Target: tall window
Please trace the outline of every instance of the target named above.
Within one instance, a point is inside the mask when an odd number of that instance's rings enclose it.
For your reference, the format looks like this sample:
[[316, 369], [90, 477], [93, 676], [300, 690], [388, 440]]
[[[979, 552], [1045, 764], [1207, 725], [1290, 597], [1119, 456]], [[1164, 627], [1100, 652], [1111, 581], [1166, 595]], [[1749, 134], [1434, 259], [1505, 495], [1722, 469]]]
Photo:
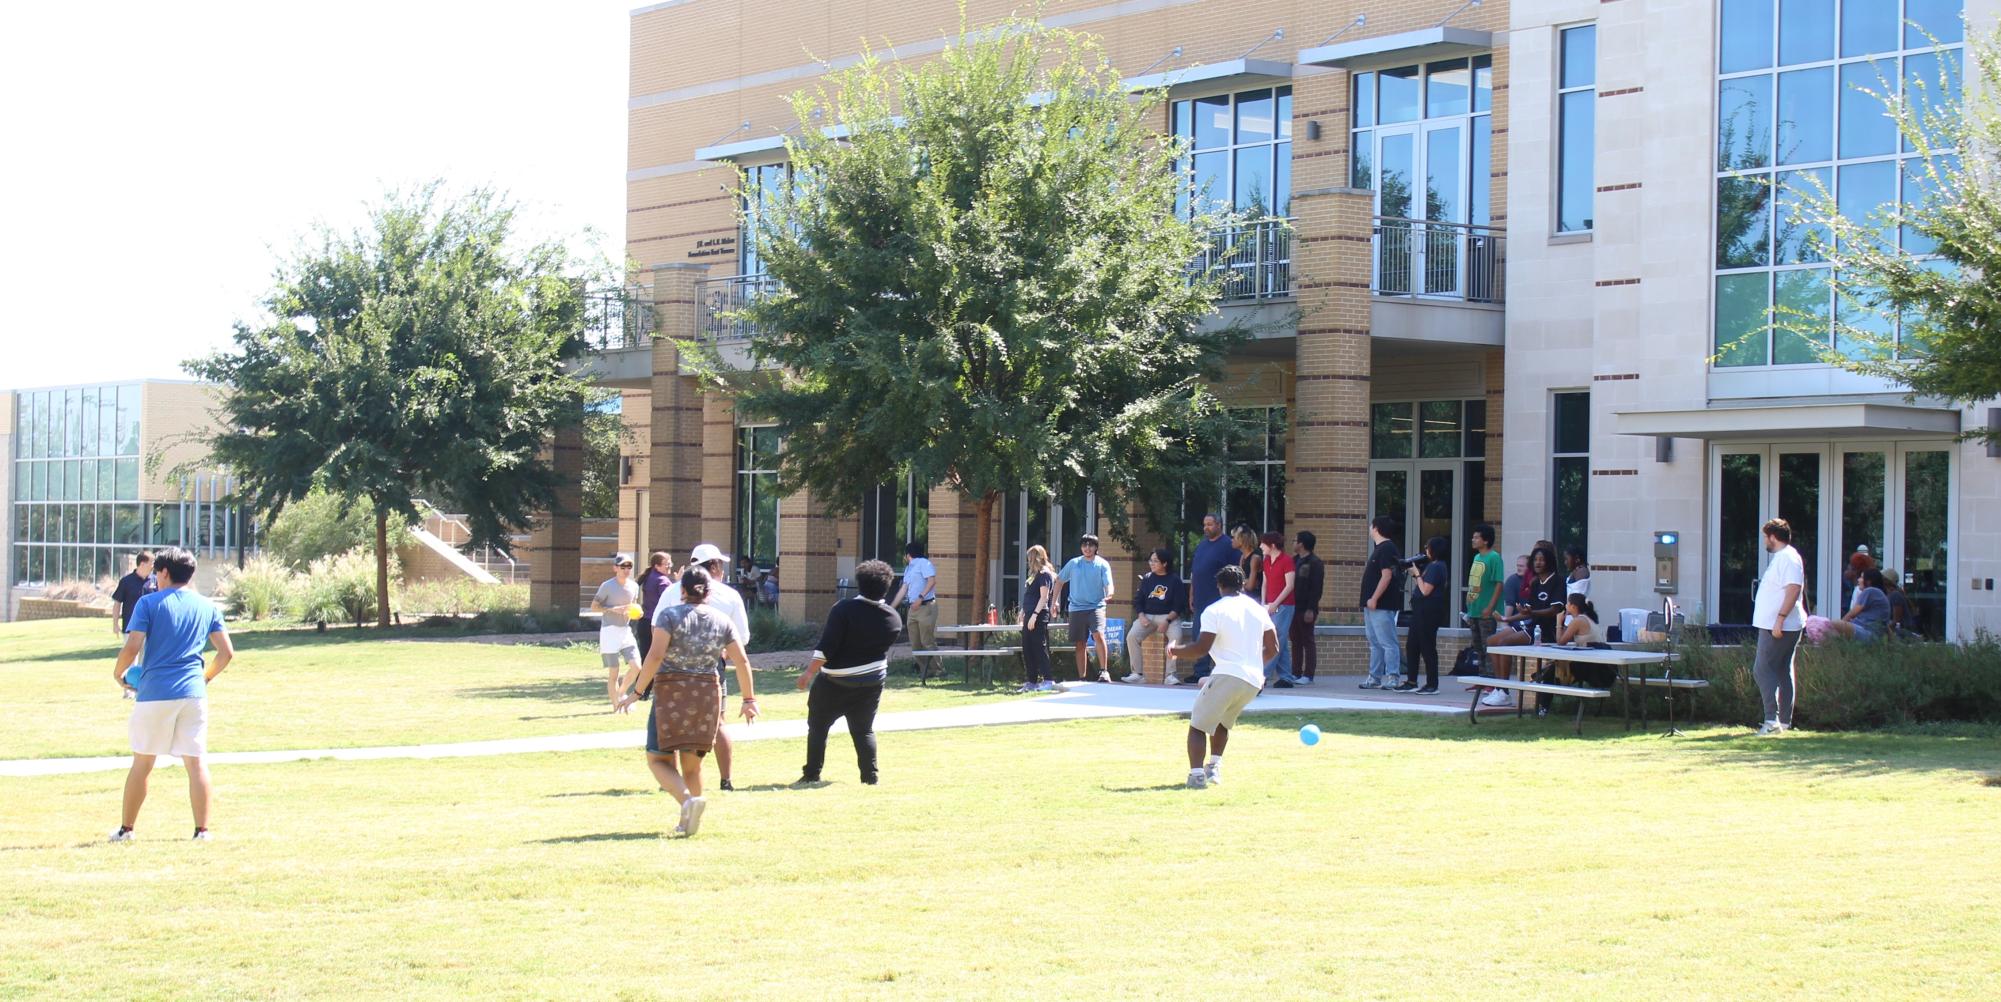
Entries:
[[[1790, 220], [1802, 198], [1823, 191], [1833, 195], [1843, 216], [1860, 223], [1901, 203], [1909, 207], [1931, 197], [1927, 165], [1886, 115], [1882, 97], [1899, 93], [1921, 100], [1957, 104], [1963, 47], [1960, 0], [1720, 0], [1714, 342], [1720, 366], [1816, 363], [1821, 350], [1851, 348], [1831, 341], [1835, 305], [1829, 264], [1807, 239], [1814, 230]], [[1829, 333], [1817, 340], [1767, 328], [1775, 307], [1790, 319], [1827, 318]], [[1929, 254], [1933, 247], [1909, 230], [1884, 234], [1887, 243], [1914, 254]], [[1842, 317], [1882, 338], [1895, 336], [1886, 317]]]
[[861, 512], [862, 541], [859, 553], [862, 559], [879, 559], [898, 569], [904, 565], [906, 544], [913, 541], [926, 541], [928, 533], [928, 489], [916, 484], [914, 474], [904, 473], [891, 482], [876, 488], [864, 496]]
[[[1379, 192], [1377, 214], [1390, 217], [1484, 224], [1491, 222], [1491, 166], [1492, 56], [1481, 56], [1351, 74], [1351, 187]], [[1424, 178], [1424, 204], [1418, 205], [1415, 193], [1419, 177]]]
[[123, 554], [150, 542], [182, 542], [178, 535], [167, 540], [148, 540], [144, 531], [151, 506], [140, 504], [140, 441], [141, 385], [123, 384], [29, 391], [17, 395], [15, 439], [12, 540], [13, 579], [19, 583], [95, 580], [128, 570]]
[[1560, 34], [1560, 54], [1558, 104], [1558, 232], [1579, 232], [1593, 230], [1595, 186], [1595, 84], [1596, 44], [1594, 23], [1563, 29]]
[[1251, 218], [1290, 216], [1291, 189], [1292, 87], [1284, 86], [1173, 102], [1171, 110], [1174, 134], [1186, 141], [1193, 153], [1176, 165], [1191, 181], [1177, 199], [1177, 212], [1189, 219], [1202, 207], [1232, 211]]
[[1553, 404], [1553, 438], [1552, 531], [1549, 538], [1556, 544], [1560, 555], [1570, 545], [1586, 546], [1588, 537], [1590, 477], [1590, 394], [1586, 392], [1555, 393]]
[[740, 275], [763, 275], [767, 268], [757, 247], [757, 227], [764, 208], [779, 196], [790, 177], [790, 164], [777, 163], [744, 168], [745, 179], [741, 207], [743, 215], [739, 227]]
[[779, 441], [777, 430], [774, 426], [745, 426], [738, 429], [737, 452], [735, 554], [749, 554], [757, 566], [769, 568], [777, 559], [779, 522], [778, 499], [775, 489], [777, 478]]
[[[1369, 516], [1390, 515], [1399, 525], [1392, 538], [1408, 555], [1436, 535], [1448, 540], [1448, 552], [1454, 552], [1485, 517], [1486, 406], [1480, 398], [1371, 403]], [[1449, 609], [1457, 611], [1462, 598], [1454, 592]]]
[[1246, 524], [1256, 533], [1284, 530], [1286, 409], [1282, 407], [1237, 409], [1242, 433], [1230, 457], [1230, 471], [1222, 512], [1226, 526]]

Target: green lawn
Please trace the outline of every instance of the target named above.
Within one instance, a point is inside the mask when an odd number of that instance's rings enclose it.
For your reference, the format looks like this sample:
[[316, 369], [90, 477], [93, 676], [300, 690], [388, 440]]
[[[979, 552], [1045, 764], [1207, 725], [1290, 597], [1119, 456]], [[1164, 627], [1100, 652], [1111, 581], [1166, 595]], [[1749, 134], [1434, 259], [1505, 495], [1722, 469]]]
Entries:
[[[422, 630], [389, 631], [390, 640], [372, 630], [242, 630], [232, 624], [239, 657], [212, 688], [212, 751], [339, 747], [448, 742], [642, 728], [643, 716], [611, 715], [604, 697], [604, 675], [594, 643], [565, 648], [428, 639]], [[124, 754], [130, 707], [109, 678], [118, 643], [103, 620], [62, 620], [0, 625], [0, 759]], [[1000, 690], [955, 685], [917, 686], [906, 665], [902, 665], [884, 711], [934, 708], [1007, 696]], [[760, 709], [770, 721], [804, 716], [804, 696], [794, 688], [798, 668], [757, 672]]]
[[740, 751], [740, 792], [717, 795], [699, 838], [671, 840], [672, 800], [649, 792], [636, 754], [603, 752], [427, 762], [322, 762], [218, 768], [217, 842], [192, 844], [178, 770], [161, 773], [134, 846], [99, 844], [116, 817], [118, 773], [0, 782], [0, 998], [807, 998], [885, 996], [936, 998], [1997, 998], [2001, 989], [1992, 932], [2001, 925], [2001, 788], [1981, 782], [2001, 761], [1992, 731], [1958, 737], [1798, 734], [1767, 741], [1715, 729], [1668, 741], [1595, 724], [1580, 741], [1537, 723], [1325, 714], [1317, 748], [1297, 742], [1298, 717], [1245, 718], [1218, 790], [1182, 790], [1179, 721], [1126, 720], [886, 735], [882, 787], [860, 787], [838, 746], [827, 788], [792, 791], [800, 743], [764, 741]]

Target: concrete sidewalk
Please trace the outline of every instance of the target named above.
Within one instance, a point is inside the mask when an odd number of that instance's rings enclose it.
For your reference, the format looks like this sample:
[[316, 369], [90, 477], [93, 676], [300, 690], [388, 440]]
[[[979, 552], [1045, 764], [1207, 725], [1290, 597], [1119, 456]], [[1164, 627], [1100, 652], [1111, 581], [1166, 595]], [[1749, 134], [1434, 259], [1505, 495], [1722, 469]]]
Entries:
[[[1112, 683], [1070, 683], [1070, 691], [949, 708], [887, 713], [877, 717], [877, 732], [888, 732], [1033, 723], [1118, 717], [1187, 715], [1195, 699], [1196, 687], [1137, 686]], [[326, 759], [349, 761], [404, 758], [429, 759], [536, 753], [641, 748], [643, 715], [634, 715], [632, 726], [613, 732], [437, 744], [327, 749], [219, 752], [207, 756], [210, 764], [264, 764]], [[1396, 711], [1447, 714], [1465, 713], [1461, 699], [1419, 698], [1353, 698], [1314, 693], [1319, 686], [1304, 690], [1265, 691], [1246, 712]], [[130, 756], [0, 760], [0, 777], [27, 777], [123, 770], [130, 764]], [[806, 721], [795, 719], [755, 725], [731, 724], [728, 731], [735, 742], [804, 737]], [[160, 764], [174, 764], [177, 760], [163, 756]]]

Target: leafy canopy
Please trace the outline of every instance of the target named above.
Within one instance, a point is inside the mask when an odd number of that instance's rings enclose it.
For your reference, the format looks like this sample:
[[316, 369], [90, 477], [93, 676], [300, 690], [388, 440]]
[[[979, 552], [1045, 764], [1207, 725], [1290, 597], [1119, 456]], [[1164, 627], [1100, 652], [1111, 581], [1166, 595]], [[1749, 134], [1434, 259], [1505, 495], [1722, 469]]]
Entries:
[[[883, 63], [873, 54], [793, 102], [801, 123], [836, 122], [840, 139], [809, 126], [787, 144], [795, 182], [747, 214], [776, 290], [745, 306], [752, 356], [771, 368], [737, 376], [738, 410], [774, 419], [786, 441], [780, 469], [784, 489], [806, 487], [832, 511], [851, 511], [866, 491], [907, 468], [923, 483], [944, 483], [977, 500], [1023, 490], [1042, 497], [1097, 491], [1101, 510], [1117, 513], [1137, 504], [1156, 527], [1171, 519], [1185, 483], [1221, 483], [1231, 427], [1207, 385], [1243, 329], [1204, 327], [1220, 284], [1217, 275], [1188, 273], [1218, 217], [1176, 218], [1176, 146], [1157, 131], [1161, 94], [1129, 95], [1094, 39], [1012, 19], [992, 29], [962, 32], [938, 60], [915, 65]], [[1126, 519], [1113, 517], [1112, 532], [1127, 536]]]
[[1969, 38], [1965, 50], [1980, 78], [1976, 85], [1963, 88], [1957, 58], [1941, 58], [1939, 76], [1884, 81], [1878, 92], [1907, 145], [1922, 155], [1902, 167], [1918, 196], [1885, 206], [1859, 220], [1843, 215], [1833, 194], [1819, 184], [1793, 190], [1799, 204], [1789, 222], [1809, 227], [1809, 252], [1831, 262], [1836, 314], [1779, 306], [1773, 326], [1781, 333], [1815, 345], [1819, 360], [1852, 371], [1882, 377], [1919, 395], [1966, 404], [2001, 396], [2001, 286], [1993, 278], [2001, 273], [2001, 69], [2001, 29], [1985, 38]]

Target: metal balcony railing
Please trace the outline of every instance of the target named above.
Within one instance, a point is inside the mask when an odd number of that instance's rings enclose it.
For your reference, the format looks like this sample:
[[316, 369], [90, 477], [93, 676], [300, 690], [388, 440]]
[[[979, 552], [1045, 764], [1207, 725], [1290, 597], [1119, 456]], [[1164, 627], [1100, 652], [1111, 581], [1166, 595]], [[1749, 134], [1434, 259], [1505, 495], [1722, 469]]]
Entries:
[[1377, 295], [1452, 300], [1474, 303], [1499, 304], [1505, 300], [1505, 236], [1500, 227], [1388, 217], [1375, 217], [1373, 237], [1373, 269], [1371, 291]]
[[750, 325], [736, 314], [747, 302], [776, 288], [777, 284], [768, 274], [754, 274], [704, 280], [697, 283], [698, 333], [701, 338], [713, 341], [741, 340], [750, 337]]
[[1191, 271], [1200, 274], [1214, 267], [1222, 273], [1223, 283], [1220, 299], [1226, 303], [1289, 297], [1295, 293], [1291, 268], [1293, 233], [1290, 219], [1274, 217], [1218, 227], [1210, 231], [1207, 245], [1191, 266]]
[[584, 338], [589, 349], [595, 352], [637, 348], [650, 344], [656, 328], [654, 309], [644, 290], [633, 288], [594, 288], [583, 293]]

